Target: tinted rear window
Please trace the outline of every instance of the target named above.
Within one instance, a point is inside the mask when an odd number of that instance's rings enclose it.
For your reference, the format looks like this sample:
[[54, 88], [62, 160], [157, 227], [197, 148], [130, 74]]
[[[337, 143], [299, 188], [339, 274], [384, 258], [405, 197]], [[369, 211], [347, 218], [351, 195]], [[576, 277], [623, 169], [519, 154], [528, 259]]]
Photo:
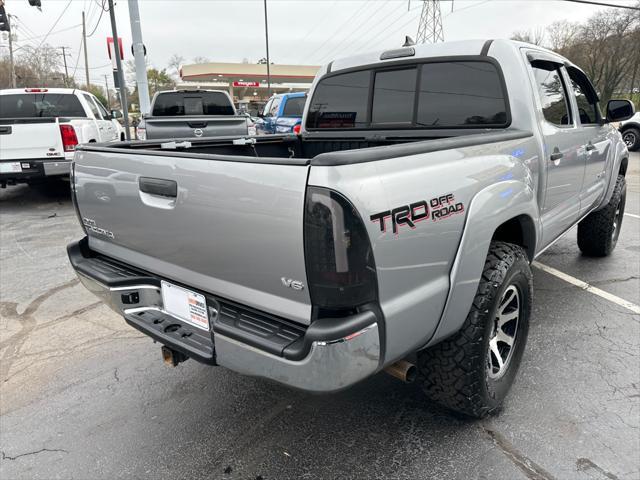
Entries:
[[218, 92], [201, 92], [197, 93], [175, 92], [159, 94], [155, 99], [152, 116], [186, 116], [209, 115], [234, 115], [233, 107], [225, 94]]
[[449, 128], [483, 126], [504, 127], [508, 125], [508, 108], [506, 95], [500, 75], [496, 66], [488, 61], [461, 61], [457, 62], [437, 62], [399, 67], [393, 70], [386, 68], [373, 72], [375, 78], [371, 86], [372, 70], [367, 70], [331, 76], [320, 81], [311, 100], [307, 124], [308, 129], [339, 128]]
[[75, 95], [67, 94], [41, 93], [27, 93], [23, 94], [0, 95], [0, 118], [64, 117], [85, 117], [87, 116], [79, 100]]
[[306, 97], [296, 97], [290, 98], [286, 101], [283, 111], [283, 116], [288, 117], [301, 117], [302, 115], [306, 99]]
[[499, 75], [494, 65], [487, 62], [450, 62], [446, 63], [430, 63], [422, 66], [419, 94], [417, 120], [418, 126], [439, 127], [453, 127], [483, 125], [505, 125], [507, 120], [507, 111], [505, 97]]
[[372, 116], [371, 120], [373, 124], [408, 124], [412, 123], [415, 96], [416, 82], [416, 68], [378, 72], [375, 77]]
[[316, 88], [309, 109], [307, 127], [312, 128], [350, 128], [367, 127], [368, 94], [371, 74], [368, 70], [329, 77], [320, 82]]

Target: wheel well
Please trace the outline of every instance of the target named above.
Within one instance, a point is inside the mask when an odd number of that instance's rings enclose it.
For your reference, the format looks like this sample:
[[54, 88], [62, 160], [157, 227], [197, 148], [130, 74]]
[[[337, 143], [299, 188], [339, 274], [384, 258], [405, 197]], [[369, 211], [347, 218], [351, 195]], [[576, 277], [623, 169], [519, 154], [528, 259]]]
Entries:
[[527, 215], [520, 215], [505, 222], [496, 229], [492, 238], [493, 241], [503, 241], [521, 246], [526, 252], [530, 261], [532, 261], [535, 253], [536, 234], [533, 220]]
[[626, 174], [627, 169], [628, 165], [628, 158], [623, 158], [621, 161], [619, 172], [619, 175], [625, 176]]

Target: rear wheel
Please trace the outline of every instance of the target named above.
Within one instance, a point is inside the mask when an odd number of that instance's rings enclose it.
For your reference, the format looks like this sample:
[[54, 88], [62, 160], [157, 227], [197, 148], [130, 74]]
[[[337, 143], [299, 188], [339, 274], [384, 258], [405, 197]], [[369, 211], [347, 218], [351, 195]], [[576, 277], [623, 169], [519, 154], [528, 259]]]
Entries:
[[577, 239], [579, 247], [583, 254], [590, 256], [606, 256], [610, 254], [616, 246], [623, 220], [626, 200], [626, 182], [624, 176], [619, 175], [617, 179], [613, 194], [608, 204], [603, 208], [590, 214], [579, 223]]
[[628, 128], [622, 132], [623, 140], [627, 147], [631, 151], [636, 151], [640, 149], [640, 129], [636, 128]]
[[499, 409], [515, 378], [526, 343], [532, 298], [532, 276], [527, 257], [523, 249], [519, 246], [503, 242], [492, 242], [478, 289], [469, 313], [460, 331], [431, 348], [418, 353], [418, 366], [423, 382], [423, 389], [430, 399], [448, 408], [467, 415], [480, 418], [495, 412]]

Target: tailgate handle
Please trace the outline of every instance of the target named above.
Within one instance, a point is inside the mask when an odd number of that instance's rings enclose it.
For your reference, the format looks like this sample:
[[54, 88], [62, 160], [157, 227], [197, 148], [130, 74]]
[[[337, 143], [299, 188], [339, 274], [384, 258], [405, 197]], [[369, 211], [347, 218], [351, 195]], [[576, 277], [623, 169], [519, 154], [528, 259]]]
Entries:
[[10, 126], [0, 126], [0, 135], [11, 134], [12, 132], [12, 127]]
[[139, 177], [139, 187], [140, 191], [149, 194], [175, 198], [177, 195], [177, 181], [162, 179], [147, 177]]
[[191, 128], [206, 128], [208, 123], [206, 122], [187, 122], [188, 126]]

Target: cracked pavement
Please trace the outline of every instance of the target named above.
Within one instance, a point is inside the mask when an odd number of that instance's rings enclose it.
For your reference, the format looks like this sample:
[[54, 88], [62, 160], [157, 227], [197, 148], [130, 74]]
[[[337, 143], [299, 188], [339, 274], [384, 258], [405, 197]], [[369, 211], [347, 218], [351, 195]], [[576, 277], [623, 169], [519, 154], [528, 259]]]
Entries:
[[[188, 361], [171, 370], [162, 363], [159, 346], [133, 329], [79, 285], [66, 258], [65, 245], [82, 235], [66, 192], [18, 186], [0, 190], [0, 476], [3, 480], [65, 478], [90, 479], [124, 478], [257, 479], [315, 478], [562, 479], [615, 480], [640, 478], [640, 316], [535, 268], [535, 299], [528, 344], [518, 378], [501, 414], [481, 422], [459, 418], [425, 401], [418, 388], [380, 374], [338, 394], [312, 396], [263, 381]], [[635, 304], [640, 304], [640, 219], [626, 216], [616, 252], [606, 259], [589, 259], [579, 255], [573, 230], [537, 260]], [[628, 176], [627, 212], [640, 215], [640, 154], [632, 154]]]

